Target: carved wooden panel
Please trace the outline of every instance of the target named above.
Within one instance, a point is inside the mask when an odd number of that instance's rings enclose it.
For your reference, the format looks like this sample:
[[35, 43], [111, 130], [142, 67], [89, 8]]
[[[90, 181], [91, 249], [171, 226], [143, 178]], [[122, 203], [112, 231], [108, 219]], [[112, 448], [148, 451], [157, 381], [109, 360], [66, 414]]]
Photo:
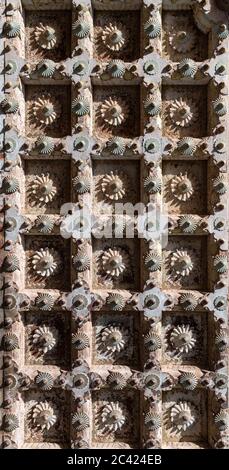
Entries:
[[0, 138], [1, 144], [1, 369], [1, 447], [9, 448], [228, 448], [227, 278], [228, 221], [228, 74], [229, 2], [209, 0], [0, 0], [1, 54]]

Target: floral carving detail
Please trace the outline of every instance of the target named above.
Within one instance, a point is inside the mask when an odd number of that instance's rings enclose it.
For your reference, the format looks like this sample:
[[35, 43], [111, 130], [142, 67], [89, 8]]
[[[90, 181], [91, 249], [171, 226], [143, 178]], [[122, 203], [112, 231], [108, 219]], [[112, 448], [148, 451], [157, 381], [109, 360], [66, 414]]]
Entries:
[[34, 32], [35, 40], [39, 46], [43, 49], [51, 50], [55, 48], [59, 45], [61, 37], [58, 30], [58, 34], [57, 32], [53, 27], [40, 23], [35, 29], [35, 34]]
[[183, 28], [181, 28], [171, 34], [169, 40], [170, 46], [175, 50], [180, 53], [185, 53], [189, 52], [194, 48], [196, 44], [197, 36], [195, 31], [192, 27], [188, 30]]
[[109, 97], [111, 98], [106, 99], [102, 105], [100, 107], [99, 111], [99, 115], [107, 125], [116, 127], [121, 125], [121, 124], [125, 122], [128, 117], [129, 113], [129, 108], [126, 102], [121, 98], [115, 98]]
[[50, 404], [50, 403], [46, 401], [38, 403], [32, 408], [31, 413], [31, 419], [34, 426], [34, 427], [38, 428], [42, 431], [48, 431], [51, 427], [55, 425], [57, 418], [56, 414], [53, 408]]
[[129, 186], [129, 182], [128, 178], [125, 173], [116, 171], [115, 172], [111, 171], [110, 173], [103, 177], [101, 185], [101, 188], [104, 194], [107, 198], [112, 200], [117, 201], [121, 199], [125, 196]]
[[49, 277], [54, 274], [56, 274], [57, 271], [60, 267], [60, 259], [58, 253], [53, 249], [45, 248], [41, 248], [39, 251], [35, 252], [36, 253], [32, 256], [31, 261], [32, 268], [36, 273], [37, 275], [45, 278]]
[[120, 353], [126, 346], [128, 342], [129, 338], [129, 330], [120, 324], [108, 324], [101, 332], [99, 336], [99, 346], [104, 352], [108, 356], [112, 356]]
[[56, 346], [58, 337], [58, 333], [56, 329], [57, 328], [52, 327], [52, 328], [45, 326], [40, 326], [34, 330], [31, 338], [33, 346], [36, 346], [40, 352], [45, 354], [50, 351]]
[[187, 354], [195, 347], [197, 339], [196, 336], [194, 329], [189, 325], [182, 324], [177, 326], [172, 330], [170, 337], [170, 341], [173, 347], [177, 351], [179, 355], [186, 354]]
[[189, 428], [195, 423], [197, 418], [196, 413], [196, 408], [189, 402], [183, 401], [181, 401], [173, 406], [172, 406], [170, 414], [171, 421], [175, 428], [179, 431], [185, 431]]
[[105, 26], [101, 37], [104, 47], [114, 52], [118, 52], [122, 49], [123, 49], [125, 45], [128, 38], [128, 32], [124, 25], [120, 24], [112, 24], [110, 23], [109, 25]]
[[175, 198], [182, 202], [185, 202], [191, 198], [195, 190], [198, 189], [198, 182], [196, 178], [191, 175], [187, 173], [179, 173], [181, 174], [175, 176], [171, 181], [170, 186], [171, 191], [174, 197]]
[[169, 110], [169, 116], [173, 126], [184, 127], [188, 127], [198, 120], [199, 114], [197, 105], [192, 99], [188, 98], [182, 99], [184, 98], [176, 98], [178, 99], [174, 99], [174, 101], [170, 103]]
[[61, 105], [56, 98], [52, 97], [48, 94], [44, 94], [37, 98], [37, 99], [33, 104], [30, 113], [34, 120], [42, 127], [46, 126], [50, 126], [54, 124], [56, 120], [60, 117], [61, 113]]
[[188, 276], [193, 269], [193, 263], [190, 255], [185, 251], [177, 250], [172, 254], [171, 259], [171, 265], [173, 269], [173, 270], [178, 277], [183, 277]]
[[113, 247], [115, 248], [109, 248], [102, 256], [102, 263], [103, 269], [108, 276], [113, 278], [117, 278], [123, 274], [130, 266], [130, 261], [129, 256], [126, 252], [125, 250], [118, 248]]
[[41, 174], [41, 176], [36, 176], [28, 189], [28, 195], [30, 199], [35, 199], [37, 200], [39, 204], [46, 204], [52, 201], [56, 195], [57, 191], [55, 185], [54, 185], [52, 180], [50, 177], [49, 173], [45, 174]]
[[105, 405], [102, 410], [100, 415], [98, 418], [98, 422], [102, 424], [104, 428], [105, 432], [110, 433], [118, 431], [122, 429], [126, 422], [126, 418], [127, 412], [126, 408], [124, 407], [122, 403], [115, 402], [111, 402], [111, 403]]

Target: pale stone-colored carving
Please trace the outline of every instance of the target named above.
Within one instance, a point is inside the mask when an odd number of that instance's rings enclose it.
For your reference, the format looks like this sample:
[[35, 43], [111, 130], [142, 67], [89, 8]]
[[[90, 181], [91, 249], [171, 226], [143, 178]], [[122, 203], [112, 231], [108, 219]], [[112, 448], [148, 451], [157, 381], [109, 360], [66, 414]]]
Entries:
[[41, 174], [41, 176], [36, 176], [35, 178], [28, 189], [28, 195], [30, 199], [34, 199], [41, 204], [46, 204], [52, 201], [56, 194], [57, 193], [56, 188], [49, 174]]
[[51, 50], [57, 47], [61, 41], [61, 37], [60, 32], [58, 32], [52, 27], [51, 26], [40, 23], [36, 28], [34, 33], [35, 39], [39, 47], [43, 49]]
[[106, 274], [107, 275], [111, 277], [115, 277], [117, 278], [125, 273], [125, 271], [129, 269], [130, 265], [130, 262], [128, 254], [124, 250], [119, 248], [115, 248], [113, 249], [109, 248], [106, 253], [105, 252], [102, 256], [102, 263], [103, 269]]
[[184, 202], [191, 198], [193, 194], [194, 191], [198, 188], [198, 184], [195, 178], [190, 175], [186, 173], [184, 174], [180, 173], [180, 174], [176, 176], [171, 180], [171, 184], [170, 185], [171, 191], [174, 197], [179, 200]]
[[41, 249], [34, 254], [31, 259], [31, 264], [32, 268], [38, 276], [44, 277], [48, 277], [54, 274], [59, 270], [60, 266], [60, 259], [58, 254], [55, 250], [46, 248], [46, 249], [41, 248]]
[[117, 98], [108, 98], [101, 106], [99, 112], [99, 114], [106, 124], [110, 126], [119, 126], [123, 123], [124, 123], [127, 118], [129, 114], [129, 109], [127, 104], [123, 99]]
[[124, 47], [126, 42], [128, 39], [128, 33], [127, 28], [122, 25], [124, 24], [110, 24], [104, 28], [101, 39], [105, 47], [113, 51], [119, 51]]
[[129, 331], [121, 325], [111, 324], [104, 328], [101, 332], [99, 338], [99, 343], [102, 348], [108, 356], [110, 355], [114, 355], [119, 353], [125, 348], [128, 341], [128, 337]]
[[182, 401], [172, 407], [170, 417], [173, 424], [180, 432], [185, 431], [193, 425], [197, 419], [195, 407], [190, 403], [184, 401], [183, 403]]
[[170, 336], [170, 340], [173, 346], [179, 353], [180, 354], [187, 354], [195, 347], [196, 341], [196, 337], [195, 333], [193, 329], [190, 325], [179, 325], [173, 329]]
[[31, 416], [32, 424], [37, 428], [41, 429], [41, 431], [47, 431], [53, 426], [54, 426], [57, 420], [57, 417], [53, 408], [50, 404], [49, 402], [40, 402], [42, 403], [38, 403], [32, 408], [31, 412]]
[[105, 432], [115, 432], [122, 429], [126, 421], [126, 415], [124, 406], [120, 403], [112, 402], [109, 404], [105, 405], [101, 411], [101, 417], [100, 415], [101, 423], [104, 428]]
[[197, 121], [199, 115], [198, 112], [198, 108], [195, 102], [191, 99], [184, 99], [178, 98], [180, 99], [175, 99], [173, 103], [171, 105], [169, 110], [169, 114], [170, 118], [173, 123], [173, 125], [181, 127], [187, 127], [191, 125], [192, 123]]
[[176, 275], [184, 277], [189, 275], [193, 268], [193, 263], [190, 255], [185, 251], [177, 250], [171, 257], [171, 265]]
[[61, 112], [61, 105], [58, 101], [58, 100], [52, 97], [51, 98], [48, 94], [40, 97], [36, 100], [31, 110], [31, 115], [35, 121], [37, 121], [39, 125], [44, 126], [50, 126], [55, 123], [56, 120], [60, 118]]
[[108, 175], [104, 176], [101, 183], [101, 188], [106, 198], [116, 201], [123, 199], [128, 191], [129, 187], [129, 181], [127, 176], [124, 172], [120, 172], [116, 171], [116, 172], [111, 171]]
[[56, 346], [58, 334], [56, 329], [54, 328], [50, 329], [49, 327], [45, 326], [41, 326], [36, 329], [35, 330], [32, 335], [32, 342], [35, 347], [40, 351], [45, 354], [49, 351], [50, 351]]

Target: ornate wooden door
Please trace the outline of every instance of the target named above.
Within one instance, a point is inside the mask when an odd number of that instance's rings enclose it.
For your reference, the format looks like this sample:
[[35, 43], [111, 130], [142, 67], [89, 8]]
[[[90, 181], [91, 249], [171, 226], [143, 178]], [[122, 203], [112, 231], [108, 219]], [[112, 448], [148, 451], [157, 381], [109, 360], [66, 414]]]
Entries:
[[227, 447], [228, 438], [227, 395], [227, 237], [228, 79], [228, 2], [208, 0], [1, 0], [1, 76], [1, 233], [1, 347], [2, 351], [1, 446], [7, 448], [189, 448]]

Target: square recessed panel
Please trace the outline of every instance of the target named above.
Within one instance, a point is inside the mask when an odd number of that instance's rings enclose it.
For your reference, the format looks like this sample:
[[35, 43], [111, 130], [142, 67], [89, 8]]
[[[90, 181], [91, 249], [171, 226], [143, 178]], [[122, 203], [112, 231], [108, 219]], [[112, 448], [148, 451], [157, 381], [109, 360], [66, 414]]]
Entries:
[[93, 98], [94, 114], [93, 118], [94, 126], [94, 134], [100, 138], [106, 139], [112, 136], [120, 136], [128, 138], [136, 137], [141, 134], [140, 127], [140, 87], [133, 85], [129, 86], [94, 86]]
[[186, 313], [182, 312], [164, 312], [162, 318], [162, 336], [163, 340], [162, 345], [162, 363], [171, 365], [173, 364], [178, 366], [187, 364], [188, 365], [197, 366], [201, 368], [208, 368], [210, 359], [209, 348], [209, 344], [208, 344], [210, 335], [209, 330], [210, 325], [208, 319], [208, 314], [205, 312]]
[[[70, 447], [70, 394], [60, 390], [49, 392], [41, 392], [34, 390], [30, 390], [24, 394], [24, 412], [25, 418], [24, 422], [25, 444], [34, 443], [32, 444], [38, 443], [37, 447], [43, 443], [58, 444], [62, 447]], [[46, 416], [49, 415], [49, 420], [50, 426], [47, 426]]]
[[41, 236], [37, 237], [29, 236], [25, 236], [25, 243], [26, 267], [26, 287], [36, 289], [42, 288], [49, 289], [53, 289], [70, 290], [70, 243], [57, 236], [53, 236], [45, 237]]
[[106, 391], [93, 392], [92, 413], [93, 411], [93, 431], [92, 439], [93, 447], [98, 448], [102, 447], [111, 448], [135, 448], [139, 447], [140, 433], [139, 427], [140, 405], [140, 397], [138, 392], [134, 392], [127, 390], [120, 392], [106, 390]]
[[140, 244], [139, 239], [121, 239], [106, 241], [93, 238], [93, 253], [92, 257], [93, 273], [93, 289], [121, 289], [140, 290], [140, 271], [139, 267], [140, 263]]
[[168, 447], [179, 447], [180, 444], [183, 447], [192, 443], [195, 443], [205, 447], [207, 442], [207, 428], [208, 420], [207, 411], [208, 409], [207, 394], [205, 390], [196, 389], [192, 392], [182, 392], [179, 390], [174, 390], [166, 392], [163, 392], [162, 402], [163, 418], [163, 443], [168, 445]]
[[137, 368], [139, 364], [139, 352], [138, 347], [141, 335], [139, 317], [137, 312], [131, 313], [133, 312], [113, 313], [94, 313], [92, 317], [93, 329], [93, 364], [105, 364], [126, 365]]
[[207, 184], [207, 161], [177, 161], [163, 161], [163, 200], [169, 213], [176, 214], [207, 214], [207, 196], [206, 192]]
[[26, 109], [26, 131], [27, 137], [36, 138], [42, 134], [52, 137], [61, 138], [71, 133], [71, 89], [69, 85], [59, 85], [61, 86], [53, 85], [49, 86], [33, 85], [26, 85], [25, 89]]
[[187, 57], [196, 61], [202, 61], [208, 59], [208, 35], [201, 32], [194, 20], [192, 11], [163, 11], [163, 15], [162, 19], [163, 25], [163, 55], [167, 58], [175, 62], [178, 62]]
[[63, 204], [71, 201], [70, 187], [71, 175], [71, 165], [70, 161], [66, 161], [54, 160], [50, 161], [46, 160], [25, 160], [25, 209], [26, 213], [33, 213], [38, 214], [42, 213], [55, 214], [59, 213], [60, 209]]
[[128, 203], [135, 204], [140, 202], [140, 183], [139, 179], [140, 169], [140, 164], [138, 160], [126, 161], [105, 161], [93, 160], [93, 205], [95, 213], [107, 212], [109, 213], [115, 210], [115, 204], [120, 203], [124, 204]]
[[165, 85], [162, 92], [163, 108], [163, 134], [169, 138], [173, 138], [192, 137], [199, 138], [207, 136], [208, 132], [207, 125], [207, 87], [202, 85], [200, 86], [192, 86], [180, 85], [176, 86], [172, 85]]
[[26, 28], [25, 41], [26, 59], [30, 62], [38, 62], [45, 58], [57, 62], [64, 60], [71, 55], [71, 12], [66, 10], [62, 11], [56, 10], [54, 11], [25, 11], [25, 18]]
[[53, 312], [46, 313], [42, 311], [37, 312], [26, 312], [24, 316], [25, 351], [25, 365], [55, 365], [66, 368], [69, 366], [70, 356], [70, 350], [68, 346], [71, 340], [70, 319], [69, 313]]
[[[121, 59], [126, 62], [131, 62], [140, 58], [140, 33], [141, 29], [140, 16], [140, 11], [127, 11], [129, 10], [121, 11], [99, 11], [95, 10], [94, 15], [94, 58], [101, 60], [108, 61], [112, 59]], [[128, 23], [126, 20], [128, 17]]]
[[163, 284], [163, 288], [168, 289], [180, 289], [203, 290], [208, 288], [207, 263], [207, 237], [203, 236], [170, 236], [167, 245], [163, 251], [163, 264], [162, 268]]

